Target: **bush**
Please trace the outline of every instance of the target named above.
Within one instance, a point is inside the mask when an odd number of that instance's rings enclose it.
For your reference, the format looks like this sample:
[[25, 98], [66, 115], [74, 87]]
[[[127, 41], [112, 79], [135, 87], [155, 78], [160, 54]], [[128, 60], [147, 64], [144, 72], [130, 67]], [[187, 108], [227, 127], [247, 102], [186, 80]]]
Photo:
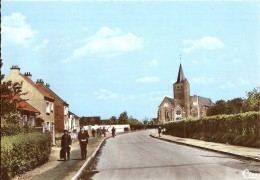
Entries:
[[29, 133], [27, 134], [18, 134], [20, 135], [2, 137], [1, 142], [1, 178], [4, 179], [10, 179], [10, 178], [21, 174], [47, 162], [51, 151], [51, 137], [49, 134], [33, 133]]
[[256, 143], [260, 136], [259, 128], [260, 130], [260, 112], [248, 112], [246, 113], [242, 113], [234, 115], [220, 115], [214, 116], [198, 119], [188, 119], [184, 121], [178, 122], [169, 123], [163, 126], [166, 128], [166, 133], [174, 136], [186, 138], [191, 138], [209, 141], [225, 143], [258, 148], [260, 143]]

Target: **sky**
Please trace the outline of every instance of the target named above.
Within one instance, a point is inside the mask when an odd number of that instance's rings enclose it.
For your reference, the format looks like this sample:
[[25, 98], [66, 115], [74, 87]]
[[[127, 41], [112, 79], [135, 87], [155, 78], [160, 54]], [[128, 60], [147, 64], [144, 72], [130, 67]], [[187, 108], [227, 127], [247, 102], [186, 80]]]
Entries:
[[33, 80], [42, 79], [45, 83], [49, 83], [52, 90], [69, 104], [70, 111], [79, 116], [101, 116], [102, 120], [114, 116], [118, 117], [122, 112], [127, 111], [128, 115], [141, 120], [157, 117], [158, 107], [165, 96], [173, 98], [173, 84], [177, 79], [178, 70], [181, 62], [184, 73], [190, 84], [190, 95], [197, 95], [209, 98], [214, 102], [221, 99], [228, 100], [239, 97], [245, 97], [247, 92], [260, 85], [259, 29], [260, 9], [260, 4], [252, 1], [240, 2], [217, 1], [213, 2], [199, 1], [194, 2], [168, 1], [31, 1], [10, 1], [4, 0], [2, 4], [2, 39], [1, 43], [3, 64], [2, 73], [8, 76], [12, 65], [18, 65], [21, 69], [21, 73], [31, 72]]

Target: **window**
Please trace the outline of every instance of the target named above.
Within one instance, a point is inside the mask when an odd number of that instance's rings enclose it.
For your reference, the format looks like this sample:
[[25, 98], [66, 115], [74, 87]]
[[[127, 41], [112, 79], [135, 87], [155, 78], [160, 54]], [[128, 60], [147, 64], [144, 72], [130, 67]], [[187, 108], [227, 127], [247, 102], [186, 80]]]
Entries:
[[51, 108], [51, 103], [47, 101], [46, 102], [46, 114], [50, 114]]
[[54, 110], [54, 103], [51, 102], [50, 109], [52, 113]]
[[69, 110], [67, 106], [64, 106], [64, 114], [65, 116], [69, 114], [68, 113]]
[[29, 121], [31, 126], [33, 127], [35, 125], [34, 116], [30, 116], [30, 117]]
[[27, 124], [27, 116], [25, 115], [23, 115], [22, 120], [23, 126]]

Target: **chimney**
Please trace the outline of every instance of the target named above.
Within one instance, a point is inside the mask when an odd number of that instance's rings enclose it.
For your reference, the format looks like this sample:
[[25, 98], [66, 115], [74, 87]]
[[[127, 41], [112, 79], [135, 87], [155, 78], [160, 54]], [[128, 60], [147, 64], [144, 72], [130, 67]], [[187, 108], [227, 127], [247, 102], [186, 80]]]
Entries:
[[25, 71], [24, 76], [26, 76], [30, 78], [32, 77], [31, 73], [30, 72], [26, 72]]
[[10, 73], [11, 77], [14, 76], [18, 76], [20, 73], [20, 67], [19, 69], [18, 65], [13, 65], [10, 69]]
[[48, 83], [47, 82], [45, 86], [48, 88], [50, 88], [50, 84]]
[[37, 79], [36, 84], [39, 84], [44, 85], [44, 83], [43, 79]]

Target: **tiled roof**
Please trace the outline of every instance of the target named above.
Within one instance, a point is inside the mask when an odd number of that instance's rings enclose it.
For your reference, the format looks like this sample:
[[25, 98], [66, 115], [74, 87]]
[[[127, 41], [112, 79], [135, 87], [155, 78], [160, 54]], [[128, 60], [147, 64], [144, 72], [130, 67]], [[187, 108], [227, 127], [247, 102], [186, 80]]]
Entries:
[[44, 89], [45, 87], [49, 92], [53, 93], [51, 94], [53, 95], [65, 104], [67, 105], [69, 104], [65, 101], [54, 92], [48, 87], [44, 85]]
[[55, 98], [55, 97], [64, 104], [69, 105], [66, 103], [67, 102], [62, 99], [55, 93], [49, 88], [43, 84], [37, 83], [36, 82], [36, 86], [53, 98]]
[[199, 102], [204, 106], [209, 106], [207, 107], [212, 106], [215, 104], [211, 101], [211, 99], [203, 97], [198, 96]]
[[[37, 109], [32, 106], [25, 101], [18, 101], [20, 102], [16, 103], [16, 108], [26, 111], [37, 113], [40, 113]], [[21, 98], [17, 95], [13, 97], [13, 100], [21, 100]]]
[[52, 97], [45, 91], [40, 88], [28, 77], [24, 75], [20, 74], [21, 78], [22, 77], [29, 83], [34, 87], [45, 97], [50, 98], [48, 99], [53, 99], [53, 97]]

